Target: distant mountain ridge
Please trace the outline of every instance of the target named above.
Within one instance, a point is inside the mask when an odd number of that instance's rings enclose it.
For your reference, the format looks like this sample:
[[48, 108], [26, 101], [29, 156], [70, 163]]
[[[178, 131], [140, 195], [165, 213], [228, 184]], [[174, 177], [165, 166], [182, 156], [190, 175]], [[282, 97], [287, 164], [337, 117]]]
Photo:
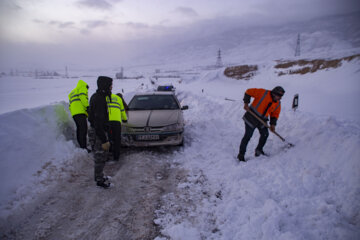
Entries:
[[315, 58], [342, 57], [352, 55], [360, 52], [360, 12], [346, 15], [340, 15], [310, 20], [306, 22], [284, 24], [281, 26], [266, 26], [234, 28], [233, 30], [220, 33], [209, 37], [197, 39], [165, 47], [152, 53], [150, 57], [145, 57], [143, 60], [165, 64], [172, 64], [190, 66], [196, 61], [199, 65], [210, 65], [216, 62], [217, 51], [221, 49], [224, 64], [229, 66], [239, 64], [250, 64], [254, 62], [265, 61], [280, 59], [295, 59], [295, 52], [297, 37], [300, 33], [300, 58]]

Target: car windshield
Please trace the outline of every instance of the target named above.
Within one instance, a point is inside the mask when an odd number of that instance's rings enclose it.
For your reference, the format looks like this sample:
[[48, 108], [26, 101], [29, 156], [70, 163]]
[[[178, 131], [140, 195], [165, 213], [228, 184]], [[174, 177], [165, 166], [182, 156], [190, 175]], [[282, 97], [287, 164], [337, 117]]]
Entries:
[[179, 106], [173, 95], [140, 95], [138, 96], [134, 96], [134, 98], [130, 101], [129, 106], [129, 110], [158, 110], [175, 109], [179, 109]]

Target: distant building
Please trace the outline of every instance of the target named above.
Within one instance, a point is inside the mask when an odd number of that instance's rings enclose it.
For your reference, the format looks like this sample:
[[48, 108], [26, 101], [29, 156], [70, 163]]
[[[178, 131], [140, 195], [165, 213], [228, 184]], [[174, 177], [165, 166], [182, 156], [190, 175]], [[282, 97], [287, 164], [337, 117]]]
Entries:
[[123, 67], [121, 67], [121, 71], [115, 74], [115, 78], [118, 79], [137, 79], [144, 78], [144, 76], [143, 75], [133, 76], [126, 76], [124, 75], [124, 71]]

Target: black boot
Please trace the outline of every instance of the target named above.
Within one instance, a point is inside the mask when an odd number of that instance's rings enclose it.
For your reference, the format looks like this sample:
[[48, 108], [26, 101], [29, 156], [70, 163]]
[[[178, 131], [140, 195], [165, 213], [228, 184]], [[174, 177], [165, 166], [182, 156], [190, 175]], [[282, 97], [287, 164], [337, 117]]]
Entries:
[[263, 150], [257, 149], [255, 149], [255, 157], [257, 157], [261, 155], [265, 155], [266, 157], [266, 155]]
[[110, 187], [111, 183], [102, 181], [97, 181], [96, 184], [97, 186], [102, 187], [105, 189], [108, 189]]
[[241, 161], [246, 162], [243, 154], [238, 154], [238, 156], [237, 157], [239, 161]]
[[108, 182], [108, 178], [106, 177], [103, 178], [98, 180], [97, 179], [96, 184], [97, 186], [102, 187], [105, 189], [109, 188], [111, 185], [111, 184], [112, 183]]

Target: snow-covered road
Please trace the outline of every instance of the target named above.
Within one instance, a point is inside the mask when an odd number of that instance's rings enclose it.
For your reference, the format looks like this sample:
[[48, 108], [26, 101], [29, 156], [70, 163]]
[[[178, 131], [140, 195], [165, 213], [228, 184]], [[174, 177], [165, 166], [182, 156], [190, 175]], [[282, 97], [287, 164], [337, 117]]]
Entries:
[[42, 184], [51, 184], [48, 190], [40, 194], [13, 213], [6, 219], [1, 219], [1, 239], [152, 239], [159, 235], [159, 227], [153, 223], [155, 209], [159, 208], [162, 195], [174, 190], [178, 182], [184, 178], [184, 172], [175, 168], [170, 169], [171, 158], [178, 150], [158, 149], [135, 151], [131, 149], [124, 149], [120, 162], [109, 162], [105, 169], [115, 186], [108, 190], [95, 187], [93, 176], [93, 166], [92, 159], [85, 154], [72, 161], [78, 166], [67, 173], [67, 176], [54, 183], [46, 183], [46, 179]]
[[[357, 86], [359, 72], [357, 63], [349, 63], [338, 69], [303, 76], [279, 77], [272, 76], [271, 67], [266, 67], [259, 76], [248, 82], [227, 79], [220, 70], [202, 72], [194, 79], [186, 79], [181, 83], [176, 83], [177, 94], [183, 105], [189, 105], [189, 110], [183, 112], [186, 123], [184, 148], [124, 149], [120, 162], [108, 164], [105, 170], [116, 185], [108, 190], [96, 188], [93, 179], [93, 160], [86, 152], [78, 149], [74, 143], [74, 124], [67, 110], [67, 103], [61, 102], [30, 109], [22, 109], [0, 115], [0, 150], [3, 154], [0, 163], [0, 239], [153, 239], [160, 240], [195, 239], [358, 239], [360, 235], [360, 148], [360, 126], [358, 121], [350, 119], [359, 96]], [[246, 163], [239, 163], [236, 158], [240, 141], [244, 132], [242, 95], [248, 87], [264, 87], [269, 89], [277, 85], [283, 85], [287, 91], [283, 99], [282, 111], [278, 122], [277, 131], [296, 146], [287, 150], [279, 138], [271, 133], [264, 149], [271, 156], [255, 158], [253, 154], [259, 135], [256, 130], [249, 144]], [[331, 100], [331, 105], [322, 105], [317, 94], [309, 94], [310, 82], [327, 81], [327, 93], [319, 92], [321, 98]], [[144, 91], [152, 88], [148, 80], [143, 82], [130, 80], [115, 84], [118, 91], [122, 87]], [[293, 94], [298, 92], [306, 96], [296, 113], [289, 108]], [[331, 92], [341, 92], [352, 100], [350, 105], [342, 98], [331, 99]], [[331, 77], [344, 75], [348, 76], [342, 83]], [[240, 101], [225, 101], [226, 96]], [[93, 91], [96, 79], [92, 79], [91, 84]], [[341, 115], [336, 109], [349, 113]], [[318, 112], [318, 108], [324, 108], [324, 112]], [[46, 103], [46, 94], [42, 97]]]

